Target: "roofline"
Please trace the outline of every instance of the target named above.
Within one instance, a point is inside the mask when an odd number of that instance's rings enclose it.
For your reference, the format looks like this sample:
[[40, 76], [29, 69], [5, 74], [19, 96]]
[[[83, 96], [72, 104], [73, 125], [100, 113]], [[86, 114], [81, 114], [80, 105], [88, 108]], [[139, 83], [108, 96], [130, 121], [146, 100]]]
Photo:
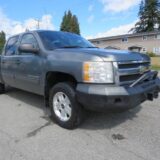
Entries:
[[40, 29], [38, 30], [29, 30], [16, 34], [10, 36], [7, 38], [11, 38], [16, 36], [20, 36], [27, 33], [35, 33], [48, 31], [51, 32], [61, 32], [66, 33], [77, 34], [75, 33], [64, 31], [60, 31], [52, 30], [44, 29]]
[[34, 33], [36, 31], [34, 30], [32, 31], [26, 31], [16, 34], [9, 36], [8, 39], [13, 37], [20, 36], [26, 33]]
[[129, 38], [132, 37], [136, 37], [148, 35], [160, 34], [160, 31], [154, 31], [150, 32], [145, 32], [139, 33], [127, 34], [114, 36], [104, 37], [98, 38], [90, 39], [88, 40], [93, 42], [96, 41], [101, 41], [105, 40], [103, 41], [107, 40], [118, 39], [125, 37]]

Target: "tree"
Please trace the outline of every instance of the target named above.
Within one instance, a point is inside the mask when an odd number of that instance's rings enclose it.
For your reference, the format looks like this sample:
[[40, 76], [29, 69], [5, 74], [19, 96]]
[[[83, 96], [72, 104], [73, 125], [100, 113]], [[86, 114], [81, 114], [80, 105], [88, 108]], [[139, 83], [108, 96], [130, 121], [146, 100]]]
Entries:
[[0, 33], [0, 55], [1, 53], [3, 48], [6, 41], [6, 36], [4, 32], [2, 30]]
[[62, 20], [60, 28], [61, 31], [72, 32], [73, 33], [80, 34], [80, 31], [78, 19], [75, 14], [74, 16], [70, 10], [67, 12], [65, 12], [63, 17]]
[[67, 16], [66, 11], [64, 15], [65, 16], [63, 16], [60, 28], [61, 31], [65, 31], [66, 29], [66, 22]]
[[80, 35], [80, 30], [78, 20], [76, 16], [74, 15], [71, 20], [71, 32], [75, 33]]
[[140, 5], [139, 14], [138, 12], [139, 20], [135, 25], [136, 26], [129, 31], [133, 31], [135, 33], [147, 32], [151, 31], [160, 30], [160, 1], [158, 0], [142, 0]]

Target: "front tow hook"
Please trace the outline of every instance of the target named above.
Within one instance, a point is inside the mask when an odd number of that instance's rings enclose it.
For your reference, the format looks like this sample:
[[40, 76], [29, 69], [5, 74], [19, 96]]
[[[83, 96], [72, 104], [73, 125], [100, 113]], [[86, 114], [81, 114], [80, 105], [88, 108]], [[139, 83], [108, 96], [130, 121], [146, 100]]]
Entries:
[[147, 99], [151, 101], [153, 101], [154, 95], [153, 97], [153, 93], [148, 93], [147, 95]]
[[148, 93], [147, 95], [147, 99], [151, 101], [153, 101], [154, 98], [158, 98], [158, 91], [156, 91], [152, 93]]

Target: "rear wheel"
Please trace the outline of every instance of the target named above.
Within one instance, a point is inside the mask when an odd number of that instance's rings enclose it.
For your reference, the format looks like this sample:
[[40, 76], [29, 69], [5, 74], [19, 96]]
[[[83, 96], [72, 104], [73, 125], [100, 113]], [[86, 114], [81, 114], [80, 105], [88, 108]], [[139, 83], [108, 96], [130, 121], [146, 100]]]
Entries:
[[3, 94], [5, 91], [5, 85], [0, 83], [0, 94]]
[[75, 90], [72, 84], [66, 83], [58, 83], [51, 89], [50, 94], [49, 103], [51, 110], [52, 115], [54, 119], [61, 127], [69, 129], [72, 129], [78, 126], [82, 121], [84, 117], [84, 111], [80, 104], [77, 101], [75, 95]]

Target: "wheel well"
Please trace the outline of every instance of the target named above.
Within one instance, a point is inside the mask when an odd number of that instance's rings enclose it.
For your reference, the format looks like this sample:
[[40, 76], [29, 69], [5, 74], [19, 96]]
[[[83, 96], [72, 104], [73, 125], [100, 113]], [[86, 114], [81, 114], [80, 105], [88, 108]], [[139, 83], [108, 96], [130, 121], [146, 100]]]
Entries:
[[51, 87], [57, 83], [66, 81], [67, 82], [71, 82], [76, 85], [77, 81], [76, 80], [72, 75], [64, 73], [58, 72], [48, 72], [46, 76], [46, 83]]
[[46, 74], [45, 87], [45, 96], [46, 106], [48, 106], [49, 94], [50, 89], [56, 84], [60, 82], [68, 82], [72, 83], [76, 88], [77, 81], [76, 80], [72, 75], [60, 72], [49, 72]]

